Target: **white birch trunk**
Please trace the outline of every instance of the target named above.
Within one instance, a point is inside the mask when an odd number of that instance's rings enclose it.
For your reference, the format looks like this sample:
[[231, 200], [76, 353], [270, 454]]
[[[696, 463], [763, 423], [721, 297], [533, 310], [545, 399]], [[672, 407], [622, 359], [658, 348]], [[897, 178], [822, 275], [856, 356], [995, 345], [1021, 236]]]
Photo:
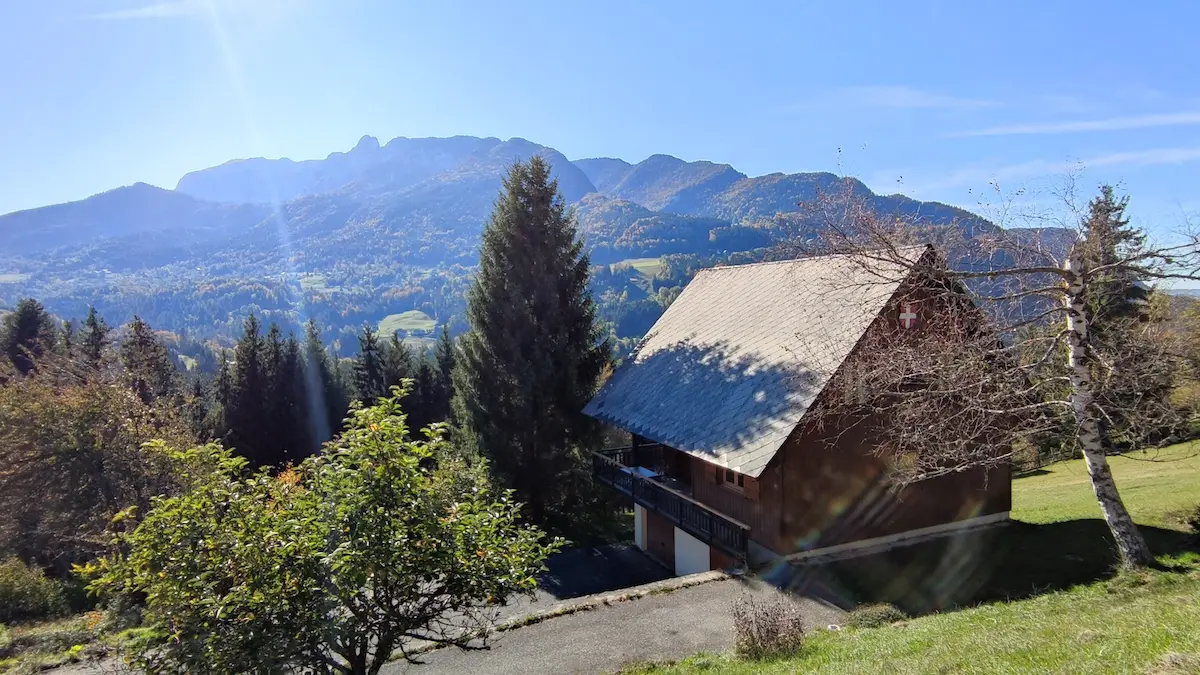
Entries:
[[1088, 321], [1083, 297], [1084, 285], [1076, 255], [1071, 255], [1065, 264], [1067, 287], [1064, 301], [1067, 311], [1067, 327], [1068, 361], [1071, 389], [1070, 400], [1077, 425], [1077, 439], [1083, 453], [1093, 489], [1107, 524], [1116, 542], [1125, 568], [1153, 564], [1154, 559], [1142, 535], [1126, 509], [1119, 494], [1107, 460], [1099, 424], [1094, 407], [1093, 383], [1088, 350]]

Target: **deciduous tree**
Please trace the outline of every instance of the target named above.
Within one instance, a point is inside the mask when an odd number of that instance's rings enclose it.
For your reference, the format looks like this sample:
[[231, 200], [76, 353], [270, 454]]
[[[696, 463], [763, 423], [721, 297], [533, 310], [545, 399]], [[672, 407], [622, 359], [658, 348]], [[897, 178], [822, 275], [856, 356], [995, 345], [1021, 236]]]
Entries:
[[[1126, 567], [1150, 564], [1154, 558], [1121, 499], [1106, 458], [1109, 453], [1142, 445], [1181, 421], [1165, 397], [1140, 396], [1168, 380], [1173, 361], [1171, 349], [1152, 322], [1140, 322], [1142, 285], [1169, 278], [1196, 278], [1200, 271], [1200, 236], [1185, 234], [1175, 244], [1152, 246], [1122, 216], [1126, 200], [1116, 200], [1110, 188], [1104, 188], [1085, 214], [1076, 214], [1074, 226], [1018, 237], [999, 229], [992, 235], [969, 234], [956, 224], [935, 228], [915, 228], [909, 219], [876, 213], [850, 197], [829, 194], [815, 207], [815, 216], [824, 227], [816, 249], [848, 255], [875, 273], [879, 283], [907, 280], [900, 303], [934, 313], [919, 341], [882, 333], [859, 350], [863, 357], [856, 368], [843, 371], [821, 407], [835, 415], [868, 414], [882, 423], [878, 452], [892, 457], [893, 478], [899, 485], [982, 466], [1008, 463], [1015, 448], [1064, 427], [1086, 462], [1094, 493]], [[941, 255], [914, 255], [909, 245], [935, 238], [954, 264]], [[983, 313], [949, 312], [975, 303]]]
[[118, 537], [114, 554], [93, 569], [96, 590], [145, 594], [147, 638], [136, 645], [130, 660], [151, 672], [305, 672], [375, 674], [396, 652], [413, 659], [411, 648], [422, 641], [464, 647], [479, 646], [497, 616], [493, 608], [514, 594], [529, 594], [536, 586], [534, 575], [558, 542], [543, 543], [540, 531], [518, 523], [518, 508], [508, 493], [491, 493], [484, 480], [441, 451], [441, 439], [412, 441], [396, 392], [393, 397], [353, 412], [347, 428], [333, 447], [275, 478], [265, 473], [248, 475], [246, 462], [213, 445], [182, 453], [187, 462], [218, 467], [181, 496], [159, 500], [137, 528]]

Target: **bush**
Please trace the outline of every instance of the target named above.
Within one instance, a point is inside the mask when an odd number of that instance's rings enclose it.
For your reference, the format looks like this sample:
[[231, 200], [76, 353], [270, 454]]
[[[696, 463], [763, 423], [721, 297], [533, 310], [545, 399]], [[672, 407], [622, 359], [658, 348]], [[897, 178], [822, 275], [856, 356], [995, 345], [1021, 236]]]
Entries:
[[148, 672], [331, 672], [331, 657], [347, 665], [336, 672], [376, 673], [404, 641], [425, 640], [466, 647], [493, 630], [497, 607], [516, 595], [533, 595], [544, 559], [559, 547], [557, 540], [544, 544], [541, 531], [522, 524], [510, 493], [492, 492], [441, 439], [440, 427], [426, 440], [413, 441], [398, 401], [406, 391], [395, 387], [395, 395], [372, 407], [353, 410], [342, 435], [321, 453], [282, 473], [249, 473], [246, 460], [215, 444], [177, 453], [185, 466], [215, 466], [216, 471], [199, 476], [184, 495], [160, 498], [135, 528], [118, 534], [112, 554], [86, 568], [94, 576], [93, 591], [145, 599], [144, 626], [126, 645], [129, 663]]
[[805, 634], [802, 614], [798, 605], [789, 599], [783, 598], [768, 600], [758, 599], [751, 596], [744, 596], [733, 605], [736, 652], [741, 656], [752, 659], [771, 658], [791, 654], [799, 650], [803, 645]]
[[17, 558], [13, 557], [0, 561], [0, 623], [48, 618], [62, 614], [68, 608], [61, 583], [47, 577], [40, 569], [27, 566]]
[[1192, 532], [1192, 533], [1200, 537], [1200, 504], [1198, 504], [1190, 513], [1186, 518], [1186, 523]]
[[850, 612], [847, 619], [847, 625], [858, 628], [874, 628], [889, 625], [908, 618], [905, 613], [891, 604], [882, 603], [861, 606]]

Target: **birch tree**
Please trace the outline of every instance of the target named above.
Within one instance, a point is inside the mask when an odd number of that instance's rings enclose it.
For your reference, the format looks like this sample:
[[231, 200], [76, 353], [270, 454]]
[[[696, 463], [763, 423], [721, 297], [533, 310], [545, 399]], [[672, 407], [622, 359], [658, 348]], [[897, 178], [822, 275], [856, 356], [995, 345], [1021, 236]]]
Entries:
[[[820, 407], [826, 414], [869, 413], [881, 423], [879, 453], [888, 457], [896, 485], [1011, 461], [1015, 451], [1063, 434], [1085, 461], [1094, 493], [1126, 568], [1151, 564], [1154, 558], [1123, 502], [1106, 457], [1115, 451], [1135, 449], [1167, 437], [1184, 421], [1166, 397], [1176, 354], [1164, 332], [1139, 309], [1154, 283], [1172, 279], [1197, 279], [1200, 272], [1200, 238], [1182, 233], [1173, 244], [1154, 245], [1124, 219], [1125, 200], [1116, 200], [1107, 185], [1086, 209], [1068, 209], [1069, 220], [1052, 227], [1007, 230], [982, 222], [917, 227], [912, 219], [883, 216], [848, 198], [824, 197], [811, 207], [820, 233], [794, 245], [789, 254], [841, 252], [854, 258], [882, 283], [905, 279], [889, 308], [901, 321], [879, 321], [860, 347], [860, 358], [837, 374]], [[1074, 204], [1071, 190], [1066, 190], [1063, 203]], [[922, 331], [907, 331], [920, 321]], [[937, 244], [914, 250], [913, 244]]]

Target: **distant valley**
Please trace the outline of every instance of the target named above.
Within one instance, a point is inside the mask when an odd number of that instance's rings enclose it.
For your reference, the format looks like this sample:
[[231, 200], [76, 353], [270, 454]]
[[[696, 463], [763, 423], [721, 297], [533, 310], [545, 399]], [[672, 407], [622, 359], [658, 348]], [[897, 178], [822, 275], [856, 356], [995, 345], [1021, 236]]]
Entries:
[[31, 294], [61, 316], [82, 317], [89, 303], [117, 323], [137, 314], [154, 326], [202, 340], [230, 340], [249, 312], [292, 329], [312, 316], [346, 354], [354, 351], [353, 335], [367, 322], [421, 341], [440, 324], [463, 330], [464, 295], [476, 260], [478, 239], [509, 164], [539, 154], [549, 159], [565, 200], [574, 207], [594, 265], [593, 291], [617, 338], [634, 339], [644, 332], [696, 269], [718, 263], [759, 259], [780, 240], [804, 235], [814, 229], [798, 206], [836, 190], [848, 190], [880, 212], [901, 214], [931, 226], [955, 225], [984, 233], [999, 229], [963, 209], [896, 195], [877, 195], [857, 180], [828, 173], [772, 174], [751, 178], [728, 165], [656, 155], [635, 164], [612, 158], [569, 160], [555, 149], [517, 138], [396, 138], [383, 145], [367, 135], [353, 149], [319, 160], [257, 159], [237, 160], [184, 175], [172, 191], [144, 184], [118, 188], [80, 201], [0, 215], [0, 310]]

